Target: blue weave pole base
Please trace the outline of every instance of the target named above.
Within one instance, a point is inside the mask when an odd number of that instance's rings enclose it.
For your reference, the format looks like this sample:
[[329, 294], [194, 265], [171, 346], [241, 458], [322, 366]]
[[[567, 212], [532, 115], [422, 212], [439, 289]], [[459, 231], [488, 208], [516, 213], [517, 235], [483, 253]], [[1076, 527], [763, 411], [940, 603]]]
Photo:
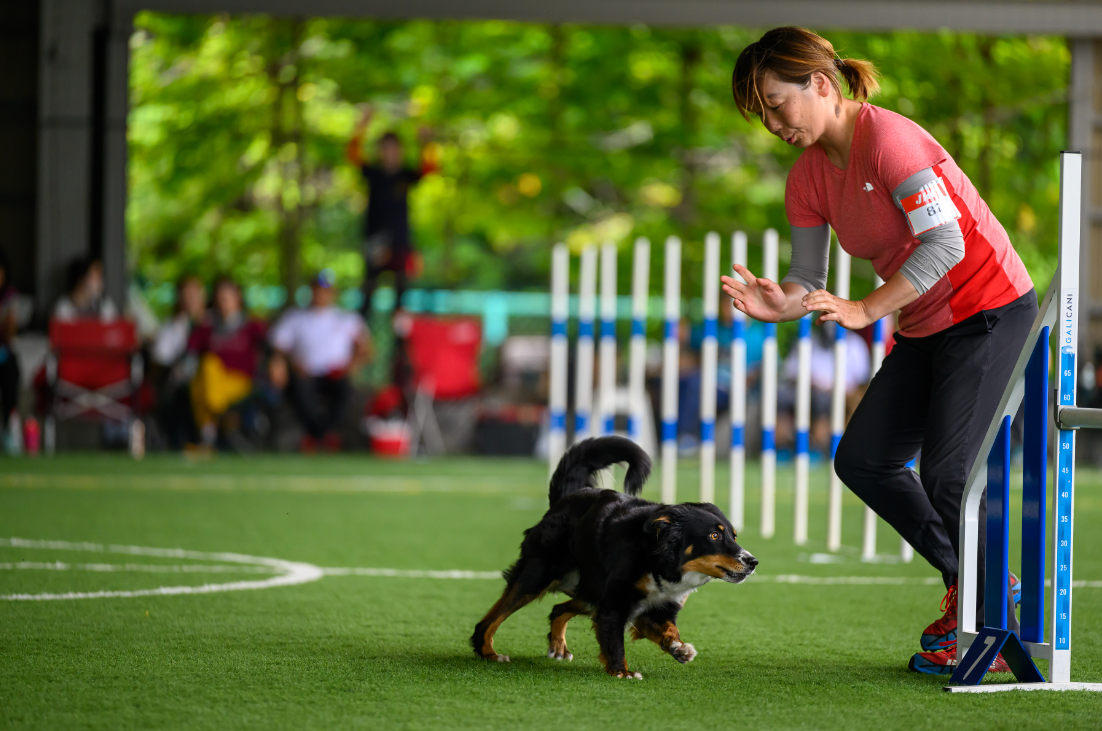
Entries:
[[984, 627], [979, 633], [963, 658], [958, 658], [958, 664], [949, 682], [953, 685], [978, 685], [1001, 651], [1004, 659], [1018, 681], [1022, 683], [1044, 683], [1045, 680], [1015, 633], [1009, 630]]

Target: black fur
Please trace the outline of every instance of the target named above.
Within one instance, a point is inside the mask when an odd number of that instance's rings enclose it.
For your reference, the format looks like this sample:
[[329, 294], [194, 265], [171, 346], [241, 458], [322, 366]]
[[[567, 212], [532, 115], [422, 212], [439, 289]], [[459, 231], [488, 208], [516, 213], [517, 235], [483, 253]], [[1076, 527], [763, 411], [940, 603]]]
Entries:
[[[556, 606], [551, 615], [552, 627], [550, 657], [569, 657], [564, 641], [565, 621], [576, 614], [585, 613], [592, 617], [607, 672], [618, 677], [637, 676], [626, 669], [623, 635], [630, 622], [636, 639], [648, 637], [681, 662], [691, 661], [696, 649], [682, 643], [674, 622], [688, 592], [713, 577], [738, 584], [752, 573], [758, 561], [737, 544], [734, 528], [716, 505], [697, 503], [663, 505], [632, 497], [640, 492], [650, 472], [650, 459], [634, 442], [618, 437], [605, 437], [581, 442], [565, 454], [551, 479], [549, 492], [550, 508], [539, 523], [525, 532], [519, 559], [504, 574], [507, 584], [504, 595], [476, 627], [470, 643], [479, 657], [507, 662], [508, 658], [493, 651], [492, 640], [497, 627], [511, 613], [550, 590], [567, 594], [572, 600]], [[624, 493], [594, 488], [595, 472], [620, 462], [628, 464]], [[561, 622], [561, 637], [555, 640], [555, 621]]]

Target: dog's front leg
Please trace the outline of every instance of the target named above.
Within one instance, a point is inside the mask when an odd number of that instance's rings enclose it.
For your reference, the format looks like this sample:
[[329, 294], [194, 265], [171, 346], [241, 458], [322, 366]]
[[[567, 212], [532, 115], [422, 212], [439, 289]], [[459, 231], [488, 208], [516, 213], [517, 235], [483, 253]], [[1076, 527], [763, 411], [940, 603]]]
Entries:
[[697, 653], [692, 645], [681, 641], [679, 631], [675, 623], [677, 611], [673, 608], [653, 611], [640, 616], [633, 620], [632, 635], [635, 640], [646, 638], [656, 644], [680, 663], [684, 664], [694, 659]]
[[617, 607], [599, 607], [594, 618], [595, 631], [601, 651], [600, 659], [604, 665], [607, 673], [618, 678], [629, 678], [642, 679], [642, 674], [628, 670], [626, 661], [624, 641], [624, 633], [627, 622], [628, 612], [624, 609]]

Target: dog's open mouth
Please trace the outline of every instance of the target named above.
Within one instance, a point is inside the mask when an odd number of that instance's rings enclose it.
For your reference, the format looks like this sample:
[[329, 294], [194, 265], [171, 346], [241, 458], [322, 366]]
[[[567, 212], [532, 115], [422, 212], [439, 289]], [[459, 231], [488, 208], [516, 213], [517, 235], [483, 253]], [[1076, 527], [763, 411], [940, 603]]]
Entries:
[[743, 582], [754, 572], [753, 568], [747, 569], [743, 566], [741, 570], [736, 570], [729, 567], [716, 565], [723, 574], [721, 578], [724, 581], [735, 584]]

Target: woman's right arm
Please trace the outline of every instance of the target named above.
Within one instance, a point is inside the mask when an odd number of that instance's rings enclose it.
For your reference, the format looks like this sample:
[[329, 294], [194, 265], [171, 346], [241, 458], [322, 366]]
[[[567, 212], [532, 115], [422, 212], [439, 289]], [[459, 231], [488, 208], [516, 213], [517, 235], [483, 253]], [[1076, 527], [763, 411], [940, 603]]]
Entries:
[[746, 267], [734, 266], [739, 277], [721, 277], [724, 292], [733, 299], [735, 307], [754, 319], [765, 322], [780, 322], [798, 320], [809, 312], [802, 304], [803, 298], [810, 292], [826, 287], [829, 256], [830, 233], [829, 224], [812, 227], [791, 226], [792, 238], [792, 257], [788, 273], [779, 284], [754, 275]]

